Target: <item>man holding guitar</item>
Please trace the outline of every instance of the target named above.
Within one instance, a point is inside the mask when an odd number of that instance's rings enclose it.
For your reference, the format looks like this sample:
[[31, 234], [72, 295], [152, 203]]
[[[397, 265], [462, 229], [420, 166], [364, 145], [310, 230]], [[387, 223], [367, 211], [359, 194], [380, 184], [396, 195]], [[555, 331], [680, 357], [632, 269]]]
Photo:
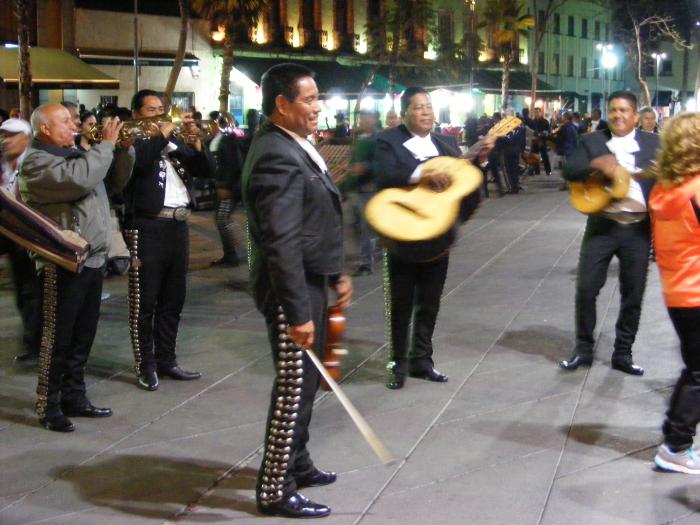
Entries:
[[[581, 247], [576, 288], [576, 344], [572, 358], [559, 362], [564, 370], [574, 370], [581, 366], [590, 366], [593, 360], [594, 332], [596, 321], [596, 299], [607, 278], [608, 267], [613, 256], [618, 257], [621, 301], [611, 365], [613, 369], [634, 375], [642, 375], [645, 370], [632, 362], [632, 348], [638, 327], [649, 259], [650, 239], [647, 203], [653, 183], [653, 179], [638, 179], [632, 176], [626, 196], [618, 200], [612, 200], [603, 210], [589, 216]], [[563, 171], [564, 178], [571, 182], [584, 182], [596, 177], [612, 181], [620, 177], [620, 166], [633, 175], [647, 168], [654, 159], [659, 145], [659, 136], [636, 129], [639, 118], [636, 98], [631, 92], [619, 91], [611, 94], [608, 103], [609, 129], [584, 135], [574, 152], [568, 159]]]
[[[386, 268], [385, 291], [389, 348], [388, 378], [386, 385], [389, 389], [399, 389], [404, 386], [406, 375], [437, 382], [447, 382], [448, 376], [434, 369], [432, 337], [440, 305], [441, 295], [448, 267], [449, 249], [456, 237], [456, 227], [452, 226], [446, 233], [427, 241], [415, 242], [394, 242], [387, 250], [385, 260]], [[461, 157], [461, 152], [432, 131], [435, 117], [428, 92], [424, 88], [410, 87], [401, 96], [401, 114], [403, 124], [378, 134], [373, 167], [378, 188], [403, 187], [420, 183], [429, 185], [435, 192], [442, 192], [450, 186], [450, 176], [440, 170], [423, 166], [426, 160], [440, 156]], [[461, 202], [460, 218], [465, 221], [477, 208], [479, 201], [479, 191], [474, 191]], [[489, 140], [480, 148], [480, 158], [484, 158], [493, 146], [493, 141]], [[412, 349], [409, 356], [409, 325], [413, 318]]]

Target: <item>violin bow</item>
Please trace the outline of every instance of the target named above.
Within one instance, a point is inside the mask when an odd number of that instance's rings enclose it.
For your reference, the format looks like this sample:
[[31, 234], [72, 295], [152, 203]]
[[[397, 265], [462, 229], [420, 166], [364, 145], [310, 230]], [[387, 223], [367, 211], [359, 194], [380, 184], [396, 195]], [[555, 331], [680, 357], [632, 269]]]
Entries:
[[349, 399], [328, 372], [316, 354], [310, 348], [303, 348], [318, 370], [337, 397], [341, 404], [345, 409], [356, 426], [374, 452], [384, 464], [388, 464], [396, 460], [393, 456]]

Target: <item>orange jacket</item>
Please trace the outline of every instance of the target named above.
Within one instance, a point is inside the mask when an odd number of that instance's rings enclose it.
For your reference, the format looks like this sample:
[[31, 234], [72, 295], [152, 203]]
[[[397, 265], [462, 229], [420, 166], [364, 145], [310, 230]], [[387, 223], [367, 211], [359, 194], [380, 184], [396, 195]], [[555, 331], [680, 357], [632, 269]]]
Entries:
[[665, 300], [667, 307], [700, 307], [700, 173], [671, 189], [664, 189], [660, 184], [656, 184], [650, 196], [649, 205], [652, 219], [654, 244], [657, 265], [661, 275]]

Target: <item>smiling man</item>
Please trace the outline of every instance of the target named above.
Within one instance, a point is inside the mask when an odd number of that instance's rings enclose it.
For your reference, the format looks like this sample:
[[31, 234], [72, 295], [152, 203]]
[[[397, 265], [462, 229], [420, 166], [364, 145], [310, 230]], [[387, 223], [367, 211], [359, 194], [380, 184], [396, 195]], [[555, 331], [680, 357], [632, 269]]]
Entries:
[[321, 356], [325, 348], [328, 304], [327, 292], [329, 287], [337, 294], [337, 306], [344, 310], [350, 300], [352, 289], [350, 278], [341, 274], [343, 263], [343, 232], [340, 194], [330, 178], [324, 161], [306, 137], [317, 130], [320, 110], [318, 91], [312, 70], [297, 64], [278, 64], [262, 75], [262, 110], [268, 119], [253, 140], [245, 163], [243, 175], [243, 196], [248, 216], [251, 245], [249, 257], [251, 271], [250, 282], [257, 307], [265, 317], [277, 376], [273, 385], [266, 429], [264, 458], [260, 467], [256, 495], [259, 510], [264, 514], [298, 518], [322, 517], [330, 514], [330, 507], [312, 502], [297, 492], [297, 488], [330, 484], [336, 480], [336, 473], [317, 470], [306, 447], [314, 397], [320, 383], [320, 374], [303, 349], [308, 347]]
[[632, 175], [628, 195], [623, 199], [614, 201], [600, 213], [589, 216], [580, 252], [576, 288], [576, 344], [572, 358], [559, 362], [562, 369], [571, 370], [592, 365], [596, 320], [596, 299], [607, 278], [608, 267], [613, 256], [618, 257], [621, 302], [611, 363], [612, 368], [633, 375], [642, 375], [645, 370], [632, 362], [632, 349], [640, 319], [643, 294], [645, 289], [650, 247], [650, 230], [647, 204], [654, 180], [634, 176], [648, 167], [655, 157], [659, 144], [659, 136], [636, 129], [639, 120], [636, 97], [632, 93], [620, 91], [611, 94], [608, 103], [608, 130], [598, 131], [583, 136], [580, 143], [565, 165], [562, 176], [570, 181], [585, 181], [596, 171], [612, 179], [617, 167], [622, 166]]
[[[403, 388], [407, 374], [414, 377], [440, 383], [448, 382], [448, 377], [434, 368], [432, 338], [439, 311], [441, 295], [447, 272], [450, 248], [456, 237], [456, 226], [439, 237], [428, 242], [392, 243], [385, 258], [388, 275], [385, 285], [385, 303], [389, 305], [387, 316], [389, 354], [387, 388], [394, 390]], [[440, 189], [449, 184], [449, 177], [442, 173], [423, 169], [423, 163], [432, 157], [443, 156], [461, 157], [461, 151], [449, 142], [446, 137], [433, 133], [435, 115], [429, 94], [423, 87], [408, 87], [401, 96], [401, 113], [403, 124], [380, 133], [377, 138], [373, 167], [378, 188], [405, 187], [424, 181]], [[462, 200], [461, 219], [465, 220], [476, 208], [479, 202], [478, 190]], [[484, 157], [493, 146], [492, 141], [482, 153]], [[411, 319], [414, 326], [409, 334]]]

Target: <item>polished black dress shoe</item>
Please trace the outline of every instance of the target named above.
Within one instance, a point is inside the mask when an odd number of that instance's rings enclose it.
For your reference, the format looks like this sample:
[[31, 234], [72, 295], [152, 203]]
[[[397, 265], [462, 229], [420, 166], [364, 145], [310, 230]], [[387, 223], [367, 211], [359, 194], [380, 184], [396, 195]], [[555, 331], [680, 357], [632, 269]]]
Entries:
[[409, 376], [416, 378], [423, 379], [434, 382], [438, 382], [443, 383], [448, 381], [448, 376], [439, 372], [435, 368], [431, 368], [423, 370], [419, 370], [410, 372]]
[[75, 428], [74, 424], [64, 414], [58, 414], [53, 416], [48, 416], [40, 419], [39, 421], [42, 426], [48, 430], [58, 432], [73, 432]]
[[297, 488], [323, 486], [334, 483], [337, 479], [337, 474], [334, 472], [327, 472], [322, 470], [316, 469], [310, 474], [296, 479]]
[[644, 373], [644, 369], [641, 367], [634, 364], [631, 358], [626, 358], [622, 359], [612, 359], [611, 364], [612, 369], [618, 370], [631, 375], [642, 376]]
[[593, 360], [593, 356], [584, 356], [579, 354], [575, 354], [568, 360], [564, 360], [560, 361], [559, 366], [563, 369], [571, 371], [575, 370], [581, 366], [586, 366], [591, 367]]
[[387, 376], [386, 387], [390, 389], [395, 390], [403, 388], [405, 381], [405, 374], [389, 371]]
[[168, 377], [177, 380], [185, 381], [190, 380], [195, 380], [201, 378], [201, 373], [197, 372], [193, 372], [187, 371], [176, 365], [170, 368], [158, 368], [158, 375], [161, 377]]
[[111, 408], [99, 408], [94, 406], [88, 402], [88, 404], [83, 407], [78, 407], [62, 406], [63, 414], [68, 417], [77, 417], [100, 418], [113, 416]]
[[313, 502], [298, 492], [294, 492], [278, 502], [265, 505], [258, 503], [258, 509], [262, 514], [292, 518], [318, 518], [327, 516], [331, 513], [331, 509], [327, 506]]
[[149, 391], [154, 391], [158, 389], [159, 384], [159, 380], [157, 375], [155, 371], [144, 371], [139, 375], [138, 382], [138, 386], [143, 389]]

